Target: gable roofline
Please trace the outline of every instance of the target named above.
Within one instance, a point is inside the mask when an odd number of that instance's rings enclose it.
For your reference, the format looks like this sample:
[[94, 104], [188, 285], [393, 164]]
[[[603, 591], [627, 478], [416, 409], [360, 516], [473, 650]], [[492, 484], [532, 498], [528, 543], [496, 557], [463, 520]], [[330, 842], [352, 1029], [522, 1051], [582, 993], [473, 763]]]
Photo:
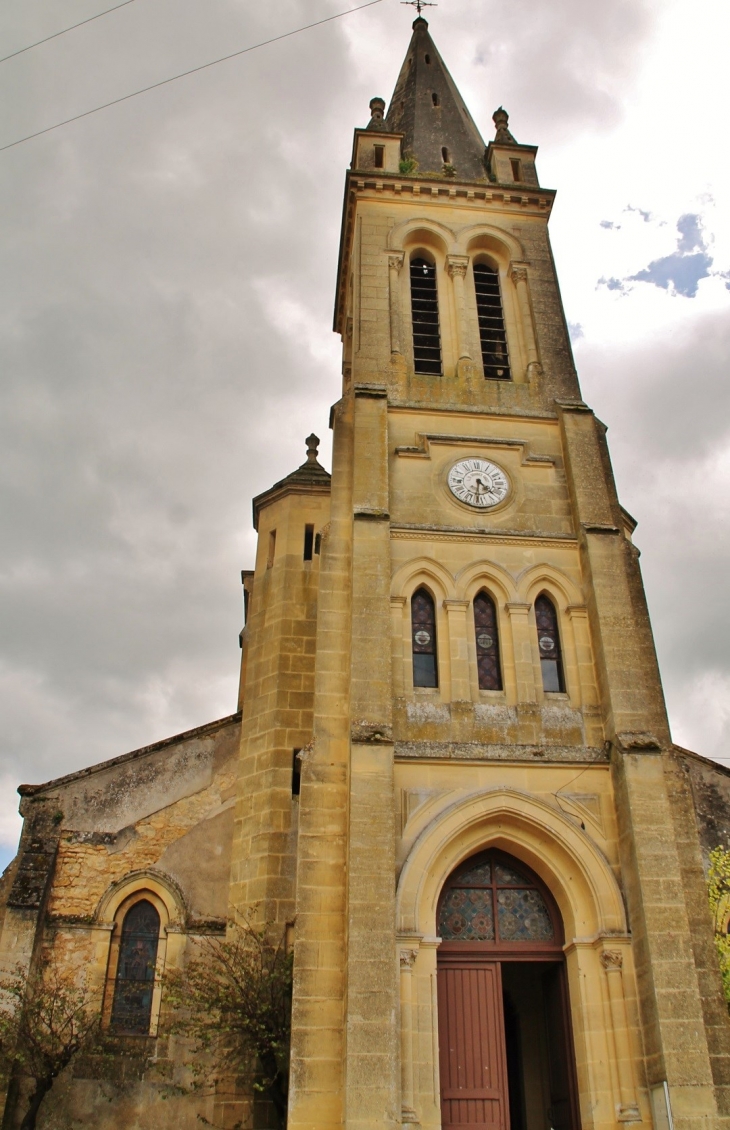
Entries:
[[121, 765], [180, 743], [209, 735], [222, 728], [240, 723], [242, 714], [239, 712], [177, 734], [167, 738], [80, 770], [40, 784], [21, 784], [16, 791], [23, 797], [31, 797], [82, 779], [90, 777], [99, 772]]

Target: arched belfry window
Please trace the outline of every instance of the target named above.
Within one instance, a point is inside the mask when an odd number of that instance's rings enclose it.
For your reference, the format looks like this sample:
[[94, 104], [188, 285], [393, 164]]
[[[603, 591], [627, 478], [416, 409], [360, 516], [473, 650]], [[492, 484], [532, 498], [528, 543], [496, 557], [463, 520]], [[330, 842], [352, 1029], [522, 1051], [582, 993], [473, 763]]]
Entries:
[[481, 592], [475, 597], [473, 606], [474, 614], [479, 688], [485, 690], [503, 690], [500, 662], [497, 614], [495, 603], [487, 593]]
[[535, 600], [535, 613], [543, 686], [545, 692], [563, 692], [565, 688], [557, 613], [554, 604], [544, 593]]
[[447, 882], [440, 900], [438, 919], [438, 934], [444, 942], [472, 942], [493, 944], [497, 948], [523, 945], [553, 947], [561, 944], [560, 925], [556, 909], [550, 905], [540, 883], [525, 866], [513, 858], [495, 850], [490, 850], [471, 857], [455, 870]]
[[411, 601], [412, 648], [413, 662], [413, 687], [438, 687], [437, 651], [435, 605], [430, 593], [424, 589], [419, 589], [414, 594]]
[[421, 257], [413, 257], [410, 264], [411, 301], [415, 373], [441, 375], [442, 369], [436, 267]]
[[501, 293], [498, 271], [486, 263], [475, 263], [474, 268], [474, 277], [484, 373], [485, 379], [509, 380], [511, 376]]
[[134, 903], [125, 915], [122, 926], [111, 1016], [111, 1029], [119, 1033], [134, 1034], [149, 1034], [160, 929], [160, 916], [151, 902], [143, 899]]

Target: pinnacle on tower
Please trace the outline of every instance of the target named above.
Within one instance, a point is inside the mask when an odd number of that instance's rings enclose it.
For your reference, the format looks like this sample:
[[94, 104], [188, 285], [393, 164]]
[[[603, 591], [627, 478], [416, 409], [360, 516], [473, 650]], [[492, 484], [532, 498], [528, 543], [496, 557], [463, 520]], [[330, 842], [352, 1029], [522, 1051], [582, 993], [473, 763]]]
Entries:
[[418, 162], [418, 173], [456, 175], [461, 180], [485, 180], [485, 143], [429, 33], [427, 21], [420, 15], [413, 23], [413, 36], [392, 97], [385, 123], [388, 132], [404, 134], [403, 152]]

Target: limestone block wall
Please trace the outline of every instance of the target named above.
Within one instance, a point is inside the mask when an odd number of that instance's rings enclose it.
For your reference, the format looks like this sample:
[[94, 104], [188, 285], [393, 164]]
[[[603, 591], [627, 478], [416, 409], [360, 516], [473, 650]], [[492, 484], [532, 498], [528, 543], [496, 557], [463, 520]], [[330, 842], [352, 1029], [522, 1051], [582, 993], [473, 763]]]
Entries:
[[[198, 1114], [214, 1119], [217, 1096], [182, 1092], [175, 1084], [188, 1083], [189, 1050], [178, 1040], [157, 1033], [163, 971], [184, 961], [186, 947], [205, 934], [223, 932], [226, 923], [240, 717], [235, 715], [45, 785], [24, 787], [21, 811], [26, 822], [15, 877], [23, 870], [26, 854], [37, 864], [39, 840], [54, 847], [45, 887], [14, 883], [7, 889], [0, 938], [0, 960], [5, 968], [23, 960], [27, 966], [48, 955], [100, 996], [107, 1019], [111, 1005], [114, 944], [118, 943], [125, 905], [142, 894], [157, 906], [162, 921], [150, 1037], [120, 1037], [115, 1057], [76, 1063], [45, 1100], [39, 1127], [92, 1124], [106, 1130], [152, 1125], [190, 1130], [200, 1125]], [[8, 1127], [17, 1125], [22, 1112], [8, 1110]]]
[[325, 494], [287, 493], [262, 509], [259, 521], [259, 539], [247, 627], [240, 758], [230, 893], [230, 907], [283, 927], [294, 918], [296, 831], [297, 806], [292, 802], [293, 751], [305, 749], [311, 741], [313, 725], [314, 671], [320, 555], [315, 552], [307, 562], [303, 556], [305, 527], [310, 524], [319, 532], [329, 521], [329, 497]]

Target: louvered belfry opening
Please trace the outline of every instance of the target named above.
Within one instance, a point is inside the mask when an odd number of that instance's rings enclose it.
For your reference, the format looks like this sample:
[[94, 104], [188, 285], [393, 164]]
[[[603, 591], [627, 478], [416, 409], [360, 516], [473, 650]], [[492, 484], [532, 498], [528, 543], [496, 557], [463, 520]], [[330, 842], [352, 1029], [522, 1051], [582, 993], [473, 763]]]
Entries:
[[499, 278], [498, 272], [487, 264], [478, 262], [474, 267], [474, 278], [484, 372], [485, 379], [507, 380], [511, 378]]
[[435, 266], [419, 256], [411, 260], [410, 271], [411, 299], [415, 372], [421, 374], [441, 375], [442, 367], [437, 288]]

